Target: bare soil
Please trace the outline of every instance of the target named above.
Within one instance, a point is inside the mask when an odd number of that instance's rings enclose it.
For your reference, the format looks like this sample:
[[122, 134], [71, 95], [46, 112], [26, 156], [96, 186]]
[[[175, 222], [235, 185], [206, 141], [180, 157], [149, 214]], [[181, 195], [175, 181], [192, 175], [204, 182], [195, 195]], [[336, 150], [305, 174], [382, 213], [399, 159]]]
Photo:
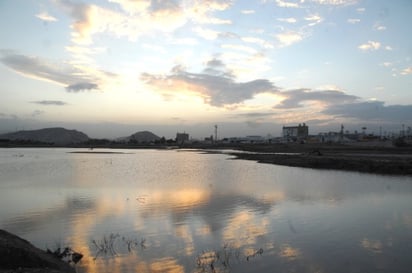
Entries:
[[229, 149], [239, 150], [230, 153], [240, 159], [254, 160], [261, 163], [267, 163], [290, 166], [323, 169], [344, 170], [371, 173], [393, 175], [412, 175], [412, 147], [392, 147], [382, 146], [323, 144], [280, 144], [264, 145], [238, 145]]
[[15, 235], [4, 230], [0, 230], [0, 273], [54, 273], [76, 273], [75, 269], [67, 263], [44, 251], [37, 248], [27, 241]]

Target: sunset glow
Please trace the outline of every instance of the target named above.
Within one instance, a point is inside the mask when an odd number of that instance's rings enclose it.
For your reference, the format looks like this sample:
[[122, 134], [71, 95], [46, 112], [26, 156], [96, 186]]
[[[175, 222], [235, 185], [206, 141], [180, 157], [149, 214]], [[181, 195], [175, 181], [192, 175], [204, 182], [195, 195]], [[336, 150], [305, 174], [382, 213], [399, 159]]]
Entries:
[[380, 128], [385, 131], [398, 132], [403, 124], [412, 126], [412, 73], [410, 15], [412, 11], [412, 3], [408, 1], [317, 0], [211, 1], [133, 1], [129, 0], [85, 1], [58, 0], [30, 1], [3, 1], [0, 5], [1, 25], [0, 42], [0, 134], [17, 130], [58, 126], [81, 130], [92, 137], [118, 137], [128, 135], [140, 130], [150, 130], [161, 136], [172, 137], [178, 131], [185, 131], [198, 138], [211, 135], [214, 124], [220, 124], [221, 137], [270, 134], [279, 136], [282, 125], [304, 123], [309, 124], [312, 133], [339, 129], [342, 122], [348, 130], [359, 130], [364, 126], [376, 131]]

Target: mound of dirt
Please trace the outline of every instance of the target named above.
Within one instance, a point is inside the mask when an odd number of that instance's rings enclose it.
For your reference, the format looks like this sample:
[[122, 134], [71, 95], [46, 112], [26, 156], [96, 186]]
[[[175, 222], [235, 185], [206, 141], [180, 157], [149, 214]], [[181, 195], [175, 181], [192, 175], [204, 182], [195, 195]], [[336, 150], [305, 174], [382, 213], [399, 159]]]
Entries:
[[42, 250], [37, 248], [27, 241], [19, 237], [4, 230], [0, 230], [0, 273], [38, 273], [42, 272], [49, 273], [76, 273], [75, 269], [67, 263], [48, 253]]

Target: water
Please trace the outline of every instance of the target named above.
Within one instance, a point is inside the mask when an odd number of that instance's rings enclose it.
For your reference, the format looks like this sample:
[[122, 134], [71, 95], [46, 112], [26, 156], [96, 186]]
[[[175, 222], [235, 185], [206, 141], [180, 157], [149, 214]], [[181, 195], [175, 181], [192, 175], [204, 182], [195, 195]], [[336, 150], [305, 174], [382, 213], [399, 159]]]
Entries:
[[23, 237], [42, 249], [68, 245], [85, 256], [76, 267], [78, 272], [339, 272], [410, 272], [412, 265], [412, 178], [370, 175], [351, 172], [324, 171], [256, 163], [252, 161], [236, 160], [225, 154], [207, 154], [194, 151], [154, 150], [96, 150], [115, 153], [100, 154], [70, 153], [81, 149], [0, 149], [0, 227]]

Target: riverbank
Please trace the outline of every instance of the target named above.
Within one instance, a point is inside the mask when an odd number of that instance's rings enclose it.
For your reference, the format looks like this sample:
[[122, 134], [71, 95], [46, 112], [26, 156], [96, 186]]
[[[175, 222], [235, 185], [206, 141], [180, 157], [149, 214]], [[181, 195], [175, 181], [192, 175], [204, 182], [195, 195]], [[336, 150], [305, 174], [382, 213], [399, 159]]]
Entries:
[[239, 151], [229, 152], [239, 159], [253, 160], [262, 163], [266, 163], [297, 167], [321, 169], [341, 170], [392, 175], [412, 175], [412, 147], [407, 147], [397, 148], [397, 147], [349, 145], [307, 144], [277, 144], [273, 145], [245, 145], [231, 148]]
[[35, 247], [29, 242], [9, 232], [0, 229], [0, 273], [72, 273], [76, 272], [75, 268], [64, 262], [53, 255]]
[[[99, 151], [92, 150], [88, 147], [80, 145], [66, 146], [60, 148], [83, 148], [88, 150], [82, 151], [75, 151], [72, 153], [122, 153], [121, 149], [187, 149], [204, 150], [210, 152], [215, 152], [221, 150], [233, 150], [227, 153], [235, 156], [240, 159], [252, 160], [263, 163], [275, 164], [296, 167], [352, 171], [391, 175], [403, 175], [412, 176], [412, 146], [400, 147], [393, 146], [391, 142], [364, 143], [363, 142], [348, 144], [307, 144], [288, 143], [266, 144], [196, 144], [186, 144], [179, 146], [171, 146], [157, 145], [147, 146], [143, 145], [123, 146], [106, 146], [104, 145], [93, 148], [100, 149], [109, 149], [118, 150], [117, 152]], [[27, 148], [27, 146], [17, 146], [20, 148]], [[43, 147], [34, 147], [30, 146], [30, 148], [45, 148]], [[54, 145], [53, 148], [59, 148]]]

